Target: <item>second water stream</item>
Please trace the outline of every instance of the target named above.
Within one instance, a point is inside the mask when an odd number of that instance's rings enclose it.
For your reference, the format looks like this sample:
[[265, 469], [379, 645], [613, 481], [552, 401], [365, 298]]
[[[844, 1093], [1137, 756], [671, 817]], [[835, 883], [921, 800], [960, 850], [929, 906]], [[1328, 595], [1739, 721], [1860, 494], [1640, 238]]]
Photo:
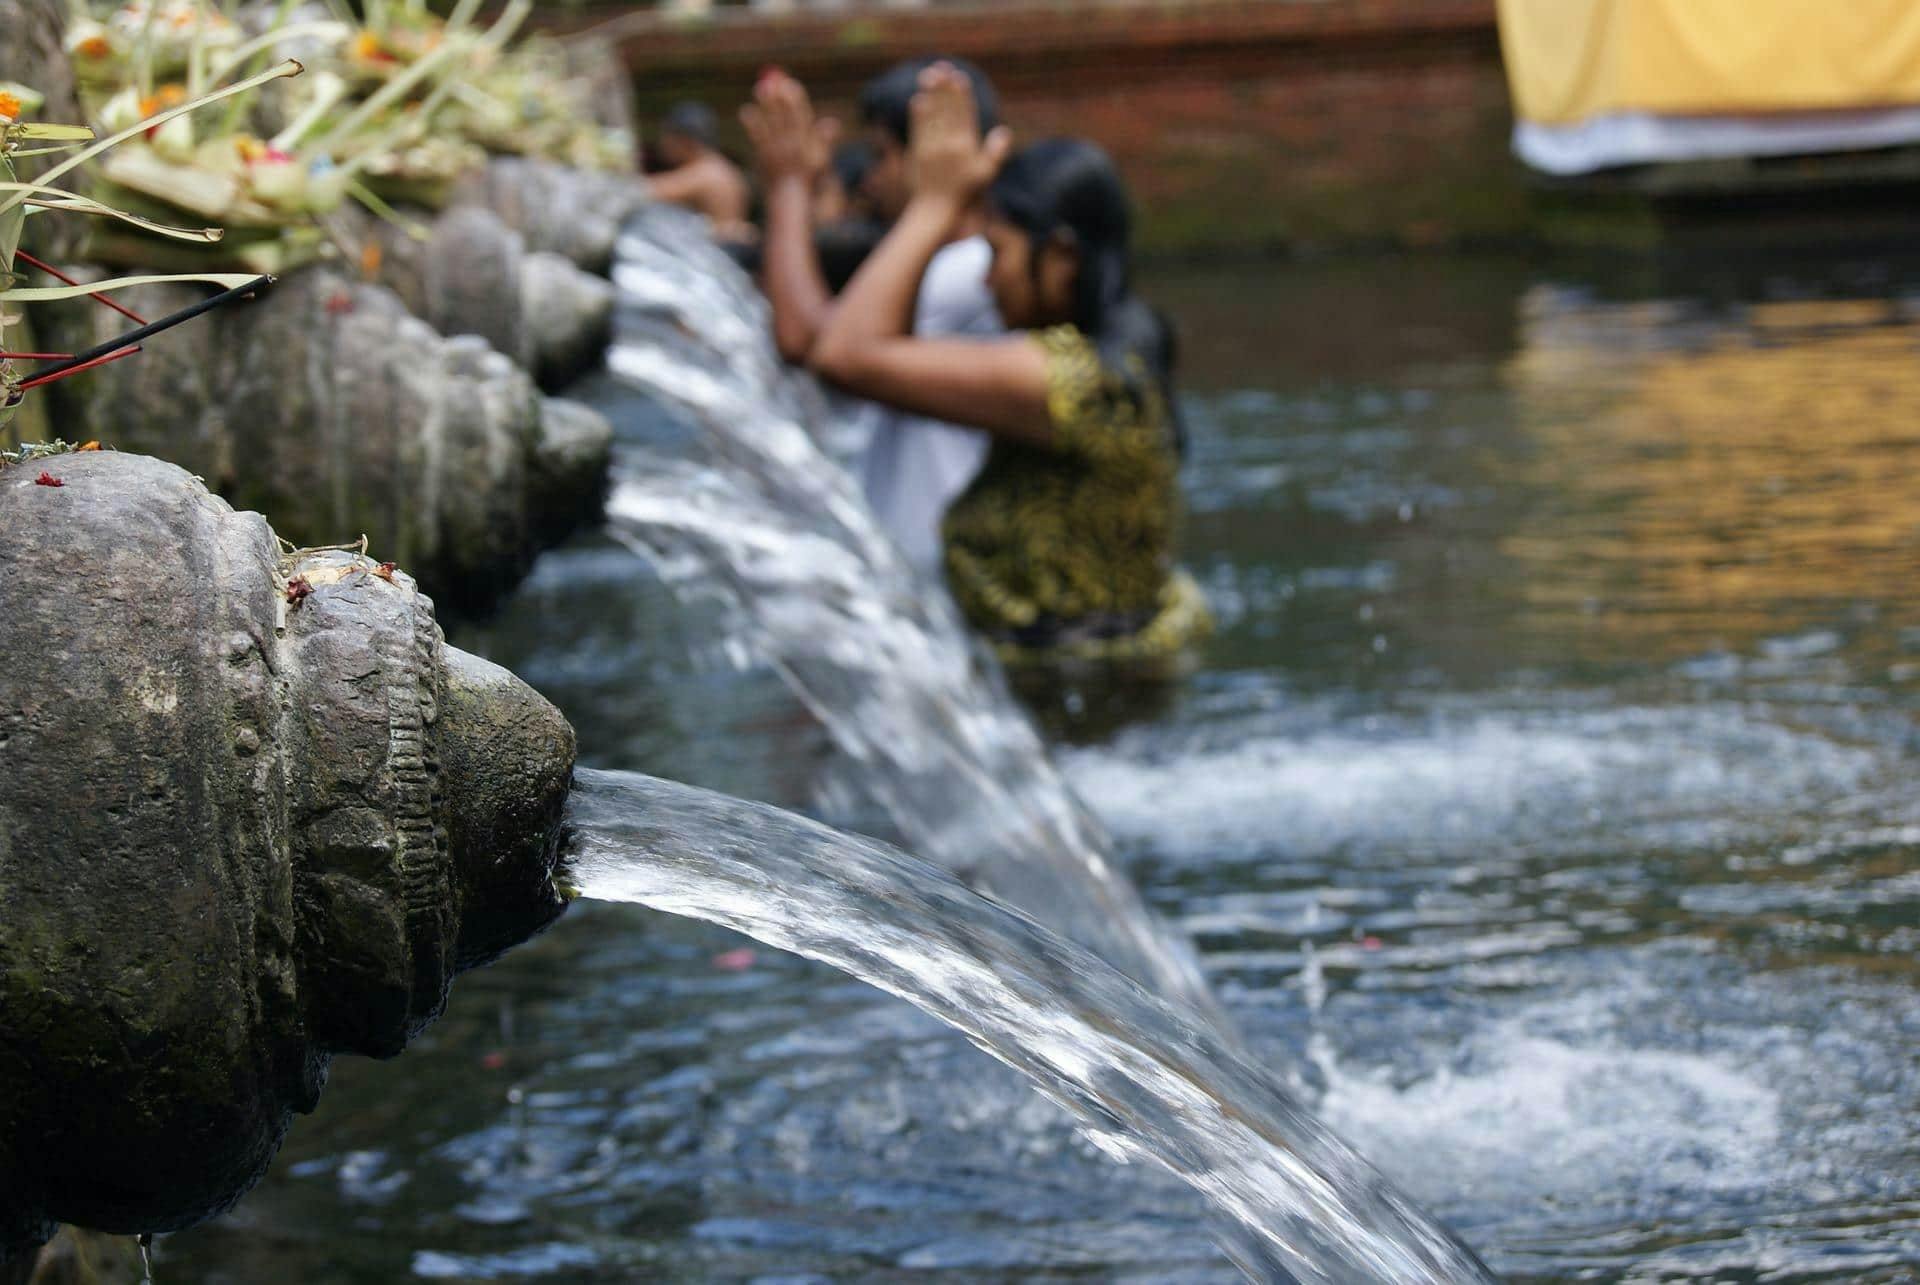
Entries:
[[763, 306], [688, 218], [657, 210], [629, 228], [616, 269], [623, 326], [608, 363], [614, 375], [685, 417], [698, 431], [689, 459], [635, 449], [623, 459], [608, 506], [612, 534], [648, 554], [683, 599], [710, 598], [725, 612], [732, 636], [776, 671], [831, 736], [839, 753], [838, 788], [879, 810], [894, 831], [952, 872], [1086, 947], [1175, 1006], [1164, 1011], [1086, 956], [1063, 953], [1030, 925], [859, 843], [769, 811], [686, 794], [644, 778], [588, 782], [574, 810], [586, 856], [581, 892], [706, 918], [854, 973], [952, 1024], [1072, 1111], [1112, 1155], [1155, 1157], [1202, 1192], [1226, 1224], [1228, 1254], [1255, 1280], [1457, 1282], [1484, 1279], [1484, 1268], [1305, 1113], [1275, 1078], [1229, 1053], [1230, 1034], [1188, 947], [1156, 920], [1112, 859], [1111, 844], [1053, 768], [1036, 733], [940, 594], [903, 563], [816, 441], [831, 438], [835, 411], [777, 368]]

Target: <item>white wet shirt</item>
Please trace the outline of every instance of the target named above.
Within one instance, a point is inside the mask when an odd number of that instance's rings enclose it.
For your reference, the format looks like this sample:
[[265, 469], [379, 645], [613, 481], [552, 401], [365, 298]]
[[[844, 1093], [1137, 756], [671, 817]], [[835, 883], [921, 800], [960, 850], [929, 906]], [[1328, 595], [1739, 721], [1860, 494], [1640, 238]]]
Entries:
[[[879, 406], [869, 409], [873, 432], [857, 469], [863, 492], [882, 525], [916, 569], [936, 571], [941, 561], [940, 524], [949, 505], [966, 489], [984, 462], [990, 441], [984, 432]], [[992, 252], [984, 237], [974, 236], [949, 244], [935, 254], [923, 278], [916, 302], [914, 332], [918, 336], [961, 335], [993, 336], [1006, 332], [985, 282]]]

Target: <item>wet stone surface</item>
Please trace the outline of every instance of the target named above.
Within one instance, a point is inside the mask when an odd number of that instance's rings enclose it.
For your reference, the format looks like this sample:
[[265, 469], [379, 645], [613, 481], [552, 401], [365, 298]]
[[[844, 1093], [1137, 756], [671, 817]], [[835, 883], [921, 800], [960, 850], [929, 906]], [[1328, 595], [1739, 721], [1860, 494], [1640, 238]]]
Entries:
[[[278, 282], [265, 296], [154, 338], [139, 358], [48, 387], [47, 410], [67, 438], [152, 454], [188, 469], [237, 506], [266, 513], [288, 539], [313, 546], [364, 533], [378, 556], [409, 568], [447, 610], [478, 610], [499, 599], [525, 572], [537, 550], [592, 516], [604, 484], [608, 427], [589, 410], [541, 396], [529, 375], [474, 334], [446, 338], [410, 312], [397, 294], [323, 267], [311, 267]], [[120, 334], [123, 320], [83, 300], [35, 314], [43, 341], [73, 352]], [[159, 316], [203, 296], [191, 286], [149, 286], [130, 291], [129, 300], [144, 315]], [[496, 246], [517, 251], [517, 239], [484, 215], [471, 211], [462, 218], [491, 228]], [[422, 296], [442, 294], [423, 278]]]
[[405, 573], [344, 550], [289, 550], [257, 514], [236, 512], [181, 469], [146, 456], [87, 450], [0, 469], [0, 640], [9, 659], [0, 684], [0, 1120], [0, 1252], [41, 1238], [50, 1219], [113, 1232], [172, 1231], [225, 1210], [263, 1173], [294, 1113], [312, 1110], [335, 1053], [391, 1057], [441, 1011], [454, 973], [543, 928], [562, 908], [552, 874], [575, 743], [555, 710], [499, 668], [445, 646], [430, 605]]

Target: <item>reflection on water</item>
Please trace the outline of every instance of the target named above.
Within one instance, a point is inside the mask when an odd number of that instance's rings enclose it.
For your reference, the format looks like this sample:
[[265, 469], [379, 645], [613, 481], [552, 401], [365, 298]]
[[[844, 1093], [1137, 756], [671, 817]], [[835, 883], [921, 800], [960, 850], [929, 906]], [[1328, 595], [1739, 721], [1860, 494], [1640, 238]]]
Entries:
[[[1188, 558], [1212, 593], [1223, 628], [1166, 705], [1113, 717], [1093, 690], [1051, 694], [1067, 776], [1112, 831], [1151, 901], [1198, 938], [1210, 977], [1257, 1050], [1318, 1061], [1327, 1120], [1516, 1281], [1901, 1282], [1920, 1264], [1920, 801], [1912, 790], [1920, 635], [1912, 309], [1920, 265], [1715, 266], [1622, 284], [1613, 271], [1441, 259], [1180, 271], [1148, 284], [1184, 320], [1193, 443]], [[161, 1243], [162, 1280], [676, 1280], [1233, 1281], [1194, 1198], [1148, 1165], [1117, 1170], [1003, 1068], [905, 1006], [714, 929], [599, 909], [465, 982], [446, 1021], [395, 1067], [345, 1065], [262, 1189], [224, 1221]], [[591, 539], [551, 558], [477, 642], [560, 700], [595, 765], [645, 770], [786, 804], [807, 803], [825, 740], [767, 672], [727, 664], [721, 624], [672, 613], [659, 582], [612, 573], [616, 552]]]
[[1875, 606], [1891, 580], [1912, 573], [1920, 545], [1920, 321], [1893, 300], [1829, 300], [1760, 304], [1712, 313], [1666, 303], [1597, 305], [1571, 292], [1541, 286], [1520, 301], [1522, 346], [1506, 370], [1526, 448], [1509, 465], [1512, 484], [1534, 497], [1500, 544], [1535, 611], [1583, 615], [1579, 653], [1593, 659], [1710, 646], [1745, 652], [1812, 610]]

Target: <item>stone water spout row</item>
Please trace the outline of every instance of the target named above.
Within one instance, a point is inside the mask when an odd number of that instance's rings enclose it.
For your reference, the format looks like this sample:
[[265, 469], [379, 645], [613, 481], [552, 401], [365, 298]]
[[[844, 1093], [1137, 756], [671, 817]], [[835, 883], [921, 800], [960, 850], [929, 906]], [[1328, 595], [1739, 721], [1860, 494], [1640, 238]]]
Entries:
[[[587, 270], [610, 255], [619, 220], [645, 200], [644, 185], [630, 176], [584, 174], [556, 164], [508, 159], [464, 186], [458, 207], [435, 218], [424, 241], [353, 212], [341, 212], [345, 238], [380, 244], [376, 285], [321, 267], [295, 272], [261, 303], [157, 337], [137, 358], [49, 388], [44, 399], [63, 432], [179, 462], [243, 506], [264, 510], [290, 539], [311, 542], [361, 532], [410, 568], [446, 606], [481, 610], [518, 581], [534, 554], [599, 507], [612, 431], [597, 413], [577, 403], [539, 398], [533, 385], [556, 388], [600, 361], [611, 325], [612, 288]], [[54, 115], [72, 120], [79, 113], [61, 41], [67, 14], [58, 0], [0, 0], [0, 77], [30, 81], [46, 93]], [[42, 349], [75, 352], [118, 335], [129, 323], [85, 303], [34, 307], [30, 319]], [[35, 250], [50, 260], [83, 259], [82, 220], [34, 220]], [[198, 295], [185, 286], [122, 295], [136, 309], [155, 316]], [[615, 63], [590, 41], [575, 53], [602, 78]], [[610, 92], [605, 108], [616, 121], [632, 118], [627, 97]], [[405, 324], [408, 310], [429, 324]]]
[[[354, 204], [328, 214], [326, 223], [337, 244], [357, 254], [356, 272], [362, 279], [392, 290], [412, 313], [446, 336], [477, 335], [530, 374], [543, 390], [560, 390], [599, 363], [611, 338], [614, 297], [612, 284], [555, 252], [529, 250], [524, 238], [483, 205], [467, 204], [440, 212], [408, 206], [396, 217], [378, 217]], [[197, 271], [210, 267], [243, 271], [244, 263], [227, 263], [199, 248], [179, 250], [150, 237], [95, 229], [73, 254], [125, 274], [165, 270]]]
[[[537, 552], [599, 506], [612, 430], [599, 414], [575, 402], [542, 397], [527, 374], [477, 336], [446, 338], [411, 313], [392, 292], [317, 266], [291, 275], [257, 301], [158, 336], [137, 356], [46, 388], [54, 423], [67, 438], [153, 454], [185, 467], [238, 505], [266, 513], [287, 539], [311, 545], [365, 532], [378, 549], [411, 569], [435, 596], [462, 609], [480, 609], [514, 586]], [[127, 322], [84, 300], [39, 308], [33, 318], [39, 342], [75, 352], [118, 334]], [[191, 286], [154, 286], [120, 295], [144, 315], [159, 315], [199, 296]]]
[[523, 237], [530, 252], [558, 254], [590, 272], [605, 274], [610, 269], [623, 225], [649, 203], [645, 183], [634, 176], [576, 169], [543, 159], [524, 157], [495, 157], [481, 170], [457, 185], [451, 199], [455, 206], [478, 206], [492, 212]]
[[62, 1221], [118, 1233], [176, 1230], [226, 1209], [262, 1176], [295, 1112], [312, 1111], [334, 1054], [394, 1055], [443, 1009], [452, 977], [548, 925], [564, 906], [553, 876], [575, 742], [557, 711], [506, 671], [445, 645], [431, 605], [406, 574], [352, 551], [290, 552], [258, 514], [237, 512], [182, 469], [140, 455], [84, 451], [0, 469], [0, 937], [0, 1280]]
[[423, 211], [407, 211], [427, 228], [425, 237], [354, 207], [339, 213], [351, 241], [378, 247], [377, 282], [396, 292], [407, 308], [445, 335], [476, 335], [531, 374], [542, 389], [558, 390], [599, 363], [611, 338], [614, 300], [613, 284], [554, 252], [528, 250], [524, 238], [483, 205], [455, 206], [437, 216]]

